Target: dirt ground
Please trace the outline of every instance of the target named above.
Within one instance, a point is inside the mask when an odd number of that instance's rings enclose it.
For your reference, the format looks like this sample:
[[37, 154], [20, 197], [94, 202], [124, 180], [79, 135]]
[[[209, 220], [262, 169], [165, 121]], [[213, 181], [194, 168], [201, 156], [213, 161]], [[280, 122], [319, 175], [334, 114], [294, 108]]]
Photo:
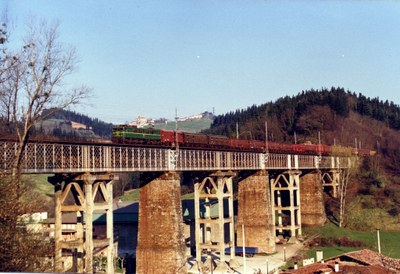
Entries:
[[[253, 257], [247, 257], [244, 261], [242, 256], [236, 256], [235, 259], [239, 266], [232, 269], [225, 269], [223, 270], [213, 269], [212, 273], [221, 273], [253, 274], [255, 273], [260, 274], [273, 273], [286, 263], [285, 260], [285, 255], [287, 260], [296, 255], [297, 252], [304, 246], [300, 243], [295, 244], [277, 245], [276, 247], [277, 253], [270, 255], [256, 255]], [[188, 262], [189, 273], [196, 273], [200, 274], [207, 273], [211, 273], [209, 269], [210, 264], [208, 261], [204, 264], [205, 266], [203, 271], [199, 271], [197, 267], [195, 267], [195, 259], [191, 258]], [[214, 256], [214, 261], [217, 266], [219, 265], [219, 258], [216, 256]]]

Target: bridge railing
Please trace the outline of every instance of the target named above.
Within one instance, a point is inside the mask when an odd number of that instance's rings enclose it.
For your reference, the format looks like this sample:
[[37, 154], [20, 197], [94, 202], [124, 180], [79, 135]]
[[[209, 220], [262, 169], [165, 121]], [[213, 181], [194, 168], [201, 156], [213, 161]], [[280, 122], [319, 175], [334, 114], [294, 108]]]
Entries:
[[[85, 172], [131, 172], [135, 171], [202, 170], [244, 170], [273, 169], [307, 169], [330, 168], [343, 168], [348, 166], [349, 162], [348, 157], [324, 157], [308, 155], [267, 154], [237, 151], [238, 152], [228, 151], [198, 150], [182, 149], [178, 152], [163, 148], [145, 148], [111, 145], [89, 145], [46, 143], [28, 143], [23, 155], [22, 172], [27, 173], [62, 173]], [[18, 144], [14, 142], [0, 141], [0, 169], [4, 172], [11, 172], [12, 164]]]

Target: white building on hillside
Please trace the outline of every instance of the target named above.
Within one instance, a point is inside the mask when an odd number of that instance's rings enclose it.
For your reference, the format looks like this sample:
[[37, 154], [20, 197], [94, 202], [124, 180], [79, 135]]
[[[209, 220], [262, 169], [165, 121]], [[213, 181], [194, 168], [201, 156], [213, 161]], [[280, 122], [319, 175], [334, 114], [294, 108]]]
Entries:
[[130, 125], [137, 126], [138, 128], [142, 128], [146, 126], [150, 126], [154, 125], [154, 121], [153, 119], [149, 119], [145, 117], [139, 116], [137, 118], [130, 123]]

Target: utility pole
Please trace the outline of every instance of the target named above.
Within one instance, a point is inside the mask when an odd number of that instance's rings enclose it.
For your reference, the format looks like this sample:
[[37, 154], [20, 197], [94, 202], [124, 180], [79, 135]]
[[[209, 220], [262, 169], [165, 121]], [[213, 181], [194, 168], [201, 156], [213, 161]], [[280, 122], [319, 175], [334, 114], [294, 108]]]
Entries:
[[378, 250], [379, 254], [381, 254], [381, 250], [380, 237], [380, 231], [381, 230], [377, 229], [377, 236], [378, 246]]
[[176, 152], [180, 151], [179, 150], [179, 143], [178, 136], [179, 138], [178, 131], [178, 119], [177, 108], [175, 108], [175, 144]]
[[266, 131], [265, 146], [266, 154], [270, 153], [269, 152], [268, 141], [268, 123], [269, 122], [265, 121], [265, 133]]
[[242, 224], [242, 243], [243, 247], [242, 245], [243, 261], [244, 273], [246, 273], [246, 258], [245, 243], [245, 237], [244, 224]]
[[321, 135], [319, 130], [318, 132], [318, 144], [319, 156], [321, 157], [322, 152], [321, 145]]

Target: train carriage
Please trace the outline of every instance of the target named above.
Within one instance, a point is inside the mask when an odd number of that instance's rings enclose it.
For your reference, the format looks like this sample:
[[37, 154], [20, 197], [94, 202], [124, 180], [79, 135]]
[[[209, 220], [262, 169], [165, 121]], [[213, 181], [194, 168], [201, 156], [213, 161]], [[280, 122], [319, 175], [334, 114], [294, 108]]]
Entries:
[[250, 142], [252, 150], [260, 152], [265, 152], [266, 143], [264, 141], [254, 140], [250, 140]]
[[241, 150], [246, 151], [250, 149], [250, 142], [248, 140], [240, 139], [229, 139], [228, 141], [229, 147], [230, 147], [235, 150]]
[[202, 148], [207, 147], [209, 140], [208, 141], [208, 136], [204, 134], [192, 133], [188, 133], [184, 132], [182, 133], [183, 137], [183, 141], [182, 144], [187, 147], [193, 147]]
[[208, 135], [208, 145], [212, 148], [217, 148], [228, 149], [230, 148], [228, 140], [229, 140], [229, 138], [225, 136], [217, 135]]
[[294, 152], [293, 145], [291, 144], [284, 143], [272, 142], [268, 142], [268, 149], [270, 152], [277, 153], [292, 153]]
[[183, 142], [183, 134], [180, 132], [173, 131], [167, 130], [161, 130], [161, 142], [163, 146], [170, 147], [175, 147], [177, 143], [182, 144]]

